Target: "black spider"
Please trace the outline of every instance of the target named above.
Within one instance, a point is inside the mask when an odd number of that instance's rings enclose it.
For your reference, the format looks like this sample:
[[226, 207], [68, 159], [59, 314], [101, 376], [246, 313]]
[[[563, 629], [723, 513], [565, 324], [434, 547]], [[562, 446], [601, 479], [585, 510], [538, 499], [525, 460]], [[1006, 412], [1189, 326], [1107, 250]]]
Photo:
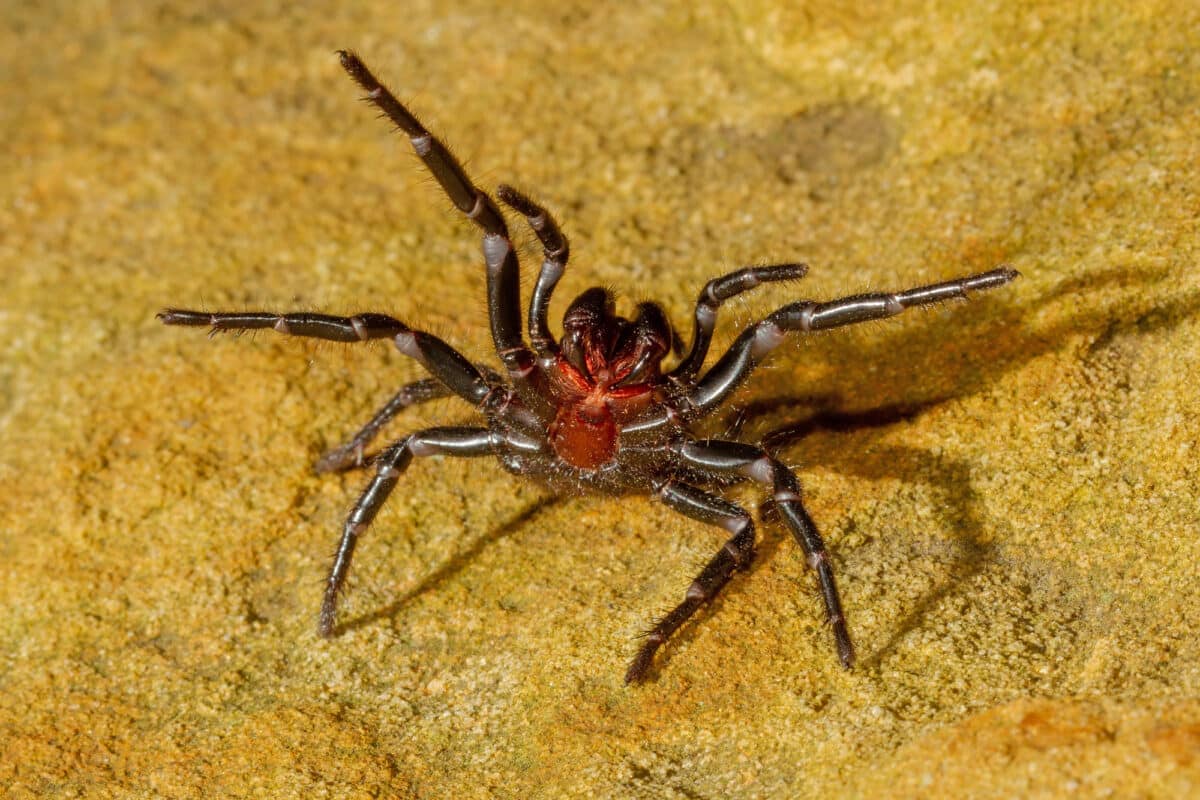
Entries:
[[[616, 315], [610, 291], [591, 287], [572, 302], [563, 317], [563, 337], [557, 341], [547, 325], [547, 307], [568, 260], [568, 242], [546, 210], [509, 186], [498, 186], [498, 198], [525, 218], [543, 246], [545, 258], [532, 294], [528, 315], [529, 346], [522, 338], [518, 261], [503, 216], [489, 195], [475, 186], [452, 155], [351, 52], [338, 51], [343, 68], [367, 93], [367, 98], [410, 137], [413, 148], [456, 207], [482, 230], [490, 325], [496, 352], [508, 377], [476, 365], [440, 339], [383, 314], [363, 313], [347, 317], [310, 313], [163, 311], [156, 316], [168, 325], [211, 326], [212, 332], [269, 328], [285, 334], [346, 342], [390, 338], [401, 352], [419, 361], [434, 377], [406, 385], [346, 444], [329, 452], [316, 463], [318, 473], [375, 465], [376, 473], [347, 517], [325, 590], [318, 631], [327, 638], [336, 631], [336, 607], [359, 536], [366, 530], [415, 455], [494, 456], [512, 473], [536, 477], [556, 489], [610, 493], [651, 492], [684, 516], [724, 528], [732, 535], [690, 585], [682, 602], [652, 627], [626, 673], [626, 683], [645, 679], [657, 649], [702, 605], [713, 598], [737, 570], [746, 568], [754, 556], [754, 523], [748, 511], [707, 490], [746, 478], [763, 484], [816, 574], [841, 663], [850, 669], [855, 655], [824, 543], [802, 503], [800, 486], [793, 471], [759, 447], [743, 442], [692, 438], [688, 424], [715, 411], [789, 332], [819, 330], [893, 316], [907, 308], [955, 298], [1008, 283], [1019, 274], [1008, 267], [896, 293], [861, 294], [827, 302], [800, 301], [786, 305], [746, 329], [712, 367], [702, 373], [720, 304], [763, 283], [801, 278], [808, 269], [800, 263], [742, 269], [708, 282], [697, 300], [692, 345], [676, 366], [663, 372], [662, 362], [677, 341], [664, 311], [655, 303], [641, 303], [632, 321]], [[363, 452], [381, 428], [401, 410], [418, 402], [451, 395], [462, 397], [486, 418], [486, 426], [432, 428], [405, 435], [368, 459]]]

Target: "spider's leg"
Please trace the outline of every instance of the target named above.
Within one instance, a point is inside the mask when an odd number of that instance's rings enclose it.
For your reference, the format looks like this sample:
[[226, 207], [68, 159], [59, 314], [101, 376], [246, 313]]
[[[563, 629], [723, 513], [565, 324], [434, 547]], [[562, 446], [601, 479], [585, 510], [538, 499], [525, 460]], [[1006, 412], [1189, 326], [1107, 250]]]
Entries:
[[544, 411], [545, 403], [532, 387], [531, 378], [537, 367], [533, 354], [524, 343], [521, 328], [519, 265], [503, 216], [489, 195], [474, 185], [462, 167], [443, 144], [381, 83], [352, 52], [337, 51], [341, 64], [346, 71], [367, 93], [366, 99], [377, 107], [408, 136], [416, 153], [456, 207], [483, 230], [482, 245], [487, 271], [488, 306], [493, 340], [497, 354], [506, 367], [515, 386], [530, 407]]
[[745, 268], [709, 281], [699, 295], [695, 310], [694, 333], [690, 350], [678, 365], [669, 373], [669, 377], [681, 382], [689, 381], [699, 372], [707, 355], [716, 323], [717, 311], [724, 301], [764, 283], [799, 279], [807, 273], [807, 266], [803, 264], [782, 264], [769, 266]]
[[450, 391], [478, 406], [488, 398], [491, 388], [478, 368], [448, 344], [432, 334], [410, 329], [400, 321], [382, 314], [364, 313], [347, 317], [301, 312], [280, 314], [272, 312], [202, 312], [167, 308], [156, 316], [167, 325], [210, 326], [213, 332], [268, 328], [285, 334], [336, 341], [351, 342], [390, 337], [401, 352], [417, 360]]
[[517, 440], [509, 435], [477, 427], [438, 427], [416, 432], [398, 440], [381, 452], [376, 461], [376, 474], [361, 495], [345, 521], [343, 531], [327, 581], [318, 629], [321, 636], [328, 637], [335, 633], [337, 600], [346, 578], [358, 538], [370, 525], [414, 456], [449, 455], [463, 457], [485, 456], [522, 449], [537, 451], [538, 443]]
[[499, 199], [527, 218], [528, 223], [543, 245], [544, 259], [530, 302], [527, 324], [531, 346], [539, 358], [546, 359], [558, 354], [558, 346], [548, 326], [547, 314], [551, 296], [565, 269], [569, 256], [569, 242], [547, 210], [510, 186], [502, 184], [496, 189]]
[[394, 336], [409, 329], [404, 323], [387, 315], [375, 313], [358, 313], [349, 317], [307, 312], [281, 313], [266, 311], [228, 312], [209, 312], [169, 308], [156, 314], [156, 318], [168, 325], [210, 327], [212, 334], [224, 331], [237, 332], [258, 329], [269, 329], [288, 335], [351, 343]]
[[325, 453], [315, 464], [317, 474], [358, 468], [367, 464], [364, 457], [365, 449], [385, 425], [399, 413], [408, 407], [431, 400], [448, 396], [452, 393], [437, 379], [427, 378], [406, 384], [347, 442]]
[[802, 503], [799, 484], [794, 472], [758, 447], [736, 441], [708, 440], [682, 442], [675, 449], [683, 465], [716, 475], [738, 475], [750, 478], [770, 488], [774, 504], [804, 551], [808, 564], [816, 573], [829, 622], [833, 631], [840, 661], [849, 670], [855, 661], [854, 649], [847, 628], [834, 576], [823, 541], [815, 525]]
[[705, 603], [714, 598], [736, 570], [747, 567], [753, 558], [755, 537], [753, 520], [745, 510], [730, 502], [692, 486], [669, 480], [657, 490], [664, 503], [684, 515], [700, 521], [720, 526], [733, 535], [702, 570], [689, 587], [682, 602], [653, 626], [645, 635], [645, 642], [626, 671], [625, 683], [639, 682], [646, 677], [656, 651]]
[[747, 328], [713, 367], [703, 377], [682, 403], [686, 416], [698, 415], [721, 404], [765, 357], [783, 341], [788, 331], [816, 331], [894, 316], [909, 308], [967, 296], [969, 292], [991, 289], [1004, 285], [1020, 274], [1012, 268], [1004, 267], [986, 272], [896, 293], [867, 293], [825, 302], [802, 301], [783, 306], [760, 322]]
[[[325, 453], [314, 466], [318, 474], [359, 468], [369, 464], [365, 456], [365, 449], [383, 427], [400, 412], [409, 407], [435, 399], [447, 397], [453, 394], [443, 383], [436, 379], [422, 379], [403, 385], [399, 390], [348, 442]], [[503, 385], [503, 379], [487, 365], [477, 364], [477, 368], [487, 383], [493, 387]], [[515, 425], [527, 428], [532, 426], [514, 409], [508, 416]], [[505, 398], [496, 398], [502, 402]]]

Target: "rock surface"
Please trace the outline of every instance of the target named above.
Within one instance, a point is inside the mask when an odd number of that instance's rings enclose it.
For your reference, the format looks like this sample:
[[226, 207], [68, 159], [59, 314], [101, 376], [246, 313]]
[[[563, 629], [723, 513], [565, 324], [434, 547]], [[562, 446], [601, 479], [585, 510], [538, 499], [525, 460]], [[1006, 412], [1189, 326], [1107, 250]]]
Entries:
[[[624, 11], [537, 1], [441, 3], [219, 3], [10, 5], [1, 15], [0, 341], [0, 782], [12, 797], [929, 797], [1186, 796], [1200, 791], [1200, 621], [1196, 375], [1200, 373], [1200, 8], [1194, 3], [945, 5], [900, 3], [849, 11], [774, 2], [643, 5]], [[419, 369], [388, 347], [316, 346], [268, 334], [236, 340], [158, 326], [152, 314], [165, 305], [387, 311], [486, 357], [482, 270], [475, 233], [451, 212], [400, 140], [362, 106], [331, 52], [352, 47], [454, 147], [484, 187], [510, 179], [552, 207], [573, 240], [573, 259], [554, 307], [593, 283], [662, 302], [681, 324], [705, 279], [745, 264], [806, 260], [810, 277], [730, 306], [718, 340], [784, 300], [917, 285], [1011, 262], [1024, 277], [987, 297], [789, 344], [739, 397], [749, 439], [794, 426], [783, 457], [797, 468], [834, 558], [861, 661], [852, 674], [838, 667], [810, 576], [786, 533], [765, 525], [756, 565], [663, 652], [649, 685], [628, 689], [620, 681], [641, 629], [676, 601], [722, 537], [643, 498], [553, 497], [486, 462], [437, 460], [414, 467], [360, 548], [339, 639], [318, 640], [314, 623], [329, 552], [363, 476], [313, 476], [310, 465]], [[471, 412], [450, 400], [409, 412], [391, 430], [470, 419]]]

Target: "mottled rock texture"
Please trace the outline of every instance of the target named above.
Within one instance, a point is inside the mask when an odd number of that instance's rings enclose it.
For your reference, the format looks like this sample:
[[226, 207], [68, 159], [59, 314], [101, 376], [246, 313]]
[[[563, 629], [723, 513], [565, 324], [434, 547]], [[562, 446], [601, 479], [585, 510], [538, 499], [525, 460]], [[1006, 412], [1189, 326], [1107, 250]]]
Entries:
[[[0, 782], [10, 797], [1180, 797], [1200, 791], [1200, 621], [1197, 440], [1200, 436], [1200, 9], [1195, 2], [930, 4], [677, 3], [114, 3], [7, 4], [0, 17], [0, 598]], [[620, 678], [649, 619], [672, 605], [722, 537], [646, 499], [553, 498], [488, 463], [441, 460], [416, 465], [360, 549], [340, 639], [315, 637], [321, 580], [342, 518], [363, 476], [314, 477], [310, 465], [418, 368], [387, 347], [315, 346], [270, 335], [215, 340], [155, 323], [163, 305], [388, 311], [485, 357], [488, 350], [478, 241], [337, 67], [336, 47], [353, 47], [453, 146], [484, 186], [511, 179], [556, 210], [575, 246], [562, 295], [605, 283], [632, 300], [655, 297], [682, 323], [703, 280], [743, 264], [806, 260], [811, 277], [731, 305], [718, 340], [784, 300], [915, 285], [1012, 262], [1022, 280], [982, 298], [789, 344], [739, 396], [749, 438], [796, 425], [784, 457], [797, 468], [835, 559], [861, 662], [852, 674], [839, 669], [804, 560], [779, 528], [764, 527], [757, 565], [666, 649], [650, 685], [627, 689]], [[393, 432], [472, 416], [448, 400], [404, 415]]]

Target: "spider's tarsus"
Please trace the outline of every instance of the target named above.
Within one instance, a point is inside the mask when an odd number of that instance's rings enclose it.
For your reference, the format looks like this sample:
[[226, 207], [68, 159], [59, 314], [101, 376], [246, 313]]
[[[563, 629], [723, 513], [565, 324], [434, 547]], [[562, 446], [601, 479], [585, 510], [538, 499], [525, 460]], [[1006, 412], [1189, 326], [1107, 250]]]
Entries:
[[213, 315], [209, 313], [179, 309], [168, 308], [156, 313], [155, 318], [167, 325], [194, 326], [207, 326], [213, 324]]
[[364, 77], [374, 83], [374, 79], [361, 61], [353, 51], [344, 49], [335, 51], [341, 65], [355, 80], [366, 88], [370, 88], [364, 84]]
[[1002, 265], [998, 268], [979, 274], [973, 279], [967, 278], [965, 283], [967, 289], [984, 289], [993, 288], [1010, 282], [1021, 275], [1019, 271], [1009, 265]]
[[360, 448], [336, 448], [325, 453], [316, 461], [313, 468], [316, 475], [349, 470], [363, 465], [363, 455]]
[[853, 670], [856, 660], [856, 655], [853, 644], [843, 629], [837, 632], [836, 643], [839, 659], [843, 667], [848, 671]]
[[328, 599], [323, 606], [321, 611], [317, 629], [318, 634], [321, 638], [328, 639], [335, 638], [337, 632], [336, 609], [330, 605]]
[[648, 675], [657, 646], [644, 646], [637, 654], [628, 668], [624, 677], [624, 684], [630, 685], [644, 682]]

